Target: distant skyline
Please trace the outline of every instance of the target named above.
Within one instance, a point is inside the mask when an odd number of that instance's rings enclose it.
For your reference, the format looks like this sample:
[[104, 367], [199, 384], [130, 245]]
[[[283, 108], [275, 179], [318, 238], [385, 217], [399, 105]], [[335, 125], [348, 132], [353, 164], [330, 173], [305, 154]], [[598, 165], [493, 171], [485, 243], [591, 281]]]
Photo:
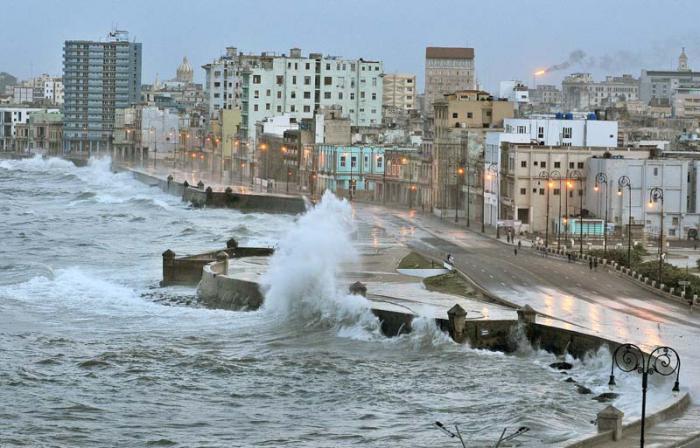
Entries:
[[286, 53], [293, 47], [301, 47], [304, 53], [315, 52], [345, 57], [383, 60], [386, 73], [415, 73], [423, 91], [424, 55], [426, 46], [466, 46], [475, 47], [477, 78], [482, 88], [496, 92], [500, 80], [517, 79], [532, 85], [534, 71], [572, 61], [567, 67], [537, 79], [537, 84], [558, 84], [567, 73], [582, 71], [592, 72], [595, 78], [628, 73], [638, 77], [642, 69], [675, 69], [681, 48], [685, 46], [690, 67], [700, 71], [700, 34], [695, 23], [700, 12], [700, 2], [688, 0], [662, 2], [633, 0], [573, 2], [546, 0], [518, 1], [370, 1], [318, 1], [276, 2], [205, 0], [198, 2], [175, 0], [110, 0], [98, 2], [71, 0], [60, 2], [27, 0], [4, 3], [0, 25], [0, 69], [22, 79], [43, 73], [62, 74], [62, 46], [66, 39], [100, 40], [114, 27], [129, 31], [130, 38], [143, 43], [142, 83], [152, 83], [157, 72], [161, 80], [173, 78], [183, 56], [187, 56], [195, 69], [195, 80], [202, 83], [204, 76], [202, 65], [223, 54], [226, 46], [234, 46], [245, 53], [267, 51]]

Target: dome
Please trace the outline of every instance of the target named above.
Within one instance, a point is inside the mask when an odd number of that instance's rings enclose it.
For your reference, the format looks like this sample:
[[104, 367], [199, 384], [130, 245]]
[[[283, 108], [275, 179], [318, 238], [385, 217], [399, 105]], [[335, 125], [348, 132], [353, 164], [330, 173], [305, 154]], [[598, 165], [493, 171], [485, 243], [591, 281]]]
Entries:
[[176, 80], [181, 82], [190, 83], [193, 81], [193, 69], [187, 58], [188, 57], [184, 57], [182, 62], [177, 69], [176, 76]]

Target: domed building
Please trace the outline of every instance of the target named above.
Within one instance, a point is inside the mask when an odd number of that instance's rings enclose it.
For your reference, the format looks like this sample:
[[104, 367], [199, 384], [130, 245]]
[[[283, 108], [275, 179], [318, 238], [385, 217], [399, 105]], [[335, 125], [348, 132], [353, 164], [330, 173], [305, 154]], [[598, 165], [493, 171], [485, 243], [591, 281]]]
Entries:
[[187, 58], [188, 57], [183, 57], [183, 61], [177, 69], [176, 74], [176, 80], [183, 83], [190, 84], [193, 82], [193, 69]]

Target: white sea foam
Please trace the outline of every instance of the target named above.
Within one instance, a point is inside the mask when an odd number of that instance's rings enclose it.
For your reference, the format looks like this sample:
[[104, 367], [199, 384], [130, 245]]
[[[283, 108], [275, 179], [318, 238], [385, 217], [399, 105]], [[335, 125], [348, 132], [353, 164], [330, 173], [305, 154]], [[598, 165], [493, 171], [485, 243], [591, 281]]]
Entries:
[[365, 340], [378, 331], [378, 320], [371, 314], [369, 302], [363, 297], [347, 294], [338, 282], [343, 267], [358, 261], [357, 253], [349, 236], [353, 231], [352, 210], [347, 201], [338, 199], [331, 192], [326, 192], [318, 204], [302, 215], [282, 239], [261, 282], [265, 295], [264, 312], [269, 312], [289, 321], [295, 321], [307, 326], [312, 325], [332, 326], [338, 329], [338, 335]]

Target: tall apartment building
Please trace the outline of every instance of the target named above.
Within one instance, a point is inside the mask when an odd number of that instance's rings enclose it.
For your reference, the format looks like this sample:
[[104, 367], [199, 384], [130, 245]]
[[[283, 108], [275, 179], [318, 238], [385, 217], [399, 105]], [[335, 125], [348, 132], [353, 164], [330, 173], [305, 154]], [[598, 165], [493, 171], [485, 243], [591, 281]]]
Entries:
[[435, 47], [426, 47], [425, 74], [425, 109], [424, 113], [429, 116], [433, 116], [433, 102], [438, 99], [442, 99], [443, 95], [462, 90], [476, 90], [475, 69], [475, 56], [473, 48]]
[[618, 100], [627, 101], [635, 101], [639, 99], [639, 80], [627, 74], [617, 77], [608, 75], [604, 81], [595, 82], [590, 73], [575, 73], [566, 77], [562, 82], [563, 105], [565, 109], [570, 110], [585, 111], [608, 104], [612, 104]]
[[343, 116], [349, 117], [353, 126], [380, 126], [382, 117], [383, 65], [380, 61], [352, 60], [312, 53], [305, 57], [299, 48], [291, 49], [289, 55], [278, 55], [265, 52], [258, 55], [247, 55], [237, 52], [236, 47], [228, 47], [226, 55], [211, 63], [204, 65], [210, 118], [222, 109], [240, 108], [242, 117], [241, 131], [244, 138], [255, 138], [255, 124], [267, 118], [287, 114], [295, 121], [311, 118], [324, 107], [340, 107]]
[[383, 107], [400, 111], [416, 110], [416, 76], [411, 74], [385, 74], [383, 82]]
[[105, 41], [70, 40], [64, 43], [63, 79], [64, 85], [64, 152], [85, 151], [89, 152], [110, 150], [115, 119], [115, 109], [128, 107], [140, 101], [141, 79], [141, 43], [129, 42], [127, 31], [113, 31]]

